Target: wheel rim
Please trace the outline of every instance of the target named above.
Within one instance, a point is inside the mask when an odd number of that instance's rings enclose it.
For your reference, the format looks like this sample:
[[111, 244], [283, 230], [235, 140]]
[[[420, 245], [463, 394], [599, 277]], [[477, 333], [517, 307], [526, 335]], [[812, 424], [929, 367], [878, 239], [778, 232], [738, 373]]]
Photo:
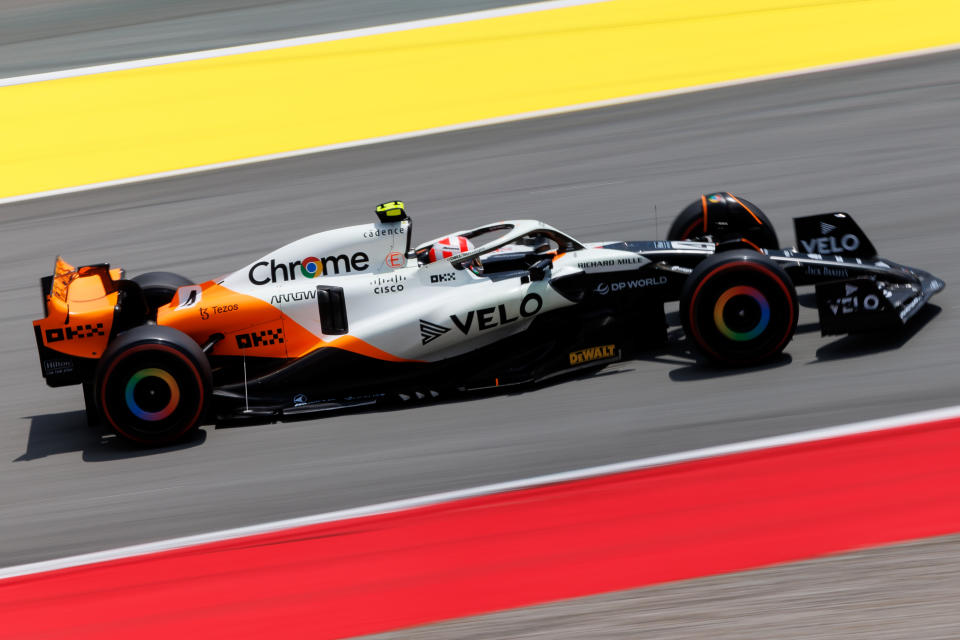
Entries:
[[205, 405], [205, 387], [202, 376], [190, 359], [174, 348], [159, 343], [133, 347], [110, 365], [103, 378], [100, 390], [104, 417], [115, 430], [128, 438], [143, 442], [160, 442], [176, 439], [198, 423]]
[[753, 340], [763, 333], [769, 325], [770, 317], [770, 304], [764, 294], [754, 287], [740, 285], [730, 288], [723, 292], [714, 305], [713, 318], [719, 332], [724, 336], [736, 342], [743, 342]]
[[[131, 413], [142, 420], [151, 421], [158, 421], [168, 417], [172, 414], [179, 404], [180, 398], [180, 388], [173, 376], [165, 370], [157, 368], [146, 368], [138, 371], [128, 379], [124, 395], [127, 406]], [[155, 406], [159, 406], [158, 410], [149, 410]]]
[[736, 262], [719, 267], [699, 283], [691, 298], [686, 322], [692, 338], [702, 350], [722, 361], [747, 363], [759, 361], [781, 350], [789, 340], [796, 322], [796, 308], [789, 286], [763, 266], [744, 262]]

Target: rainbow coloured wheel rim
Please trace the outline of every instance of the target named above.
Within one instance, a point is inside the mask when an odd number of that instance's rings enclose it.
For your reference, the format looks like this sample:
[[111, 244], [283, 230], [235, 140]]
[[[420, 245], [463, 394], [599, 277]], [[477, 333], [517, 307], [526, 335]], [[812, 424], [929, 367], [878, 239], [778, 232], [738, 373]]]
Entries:
[[[98, 383], [99, 405], [105, 421], [120, 435], [140, 443], [157, 444], [172, 442], [198, 425], [203, 415], [209, 391], [209, 369], [202, 367], [207, 363], [190, 352], [191, 344], [181, 349], [179, 345], [159, 344], [155, 342], [126, 345], [119, 343], [117, 352], [107, 356]], [[149, 334], [156, 332], [165, 337], [171, 330], [149, 326], [137, 332]], [[189, 338], [183, 337], [184, 345]]]
[[756, 364], [780, 353], [792, 337], [796, 327], [798, 312], [794, 287], [788, 276], [778, 266], [763, 255], [752, 252], [723, 252], [709, 258], [700, 264], [687, 282], [681, 295], [681, 315], [686, 335], [697, 348], [711, 359], [726, 365], [741, 366]]
[[764, 294], [755, 287], [741, 285], [729, 288], [719, 296], [714, 306], [713, 313], [714, 322], [721, 335], [736, 342], [743, 342], [753, 340], [762, 334], [770, 324], [770, 305]]
[[179, 404], [180, 398], [180, 388], [173, 376], [165, 370], [153, 367], [139, 370], [129, 378], [124, 391], [124, 396], [127, 407], [133, 415], [142, 420], [151, 421], [159, 421], [171, 416]]

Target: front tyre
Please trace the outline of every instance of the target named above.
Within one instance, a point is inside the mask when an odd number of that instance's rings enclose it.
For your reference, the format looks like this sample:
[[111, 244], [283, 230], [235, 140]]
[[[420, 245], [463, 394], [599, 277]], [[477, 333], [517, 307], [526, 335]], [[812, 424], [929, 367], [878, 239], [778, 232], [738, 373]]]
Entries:
[[695, 268], [683, 287], [680, 302], [680, 313], [686, 336], [697, 349], [712, 361], [729, 366], [748, 366], [765, 361], [781, 353], [791, 339], [797, 326], [798, 312], [795, 288], [786, 273], [775, 263], [764, 255], [751, 251], [736, 251], [717, 254], [706, 259]]
[[199, 346], [188, 336], [170, 327], [144, 325], [125, 332], [109, 347], [98, 365], [96, 380], [97, 403], [104, 420], [119, 436], [141, 444], [159, 446], [176, 442], [201, 424], [211, 394], [212, 378], [208, 361]]
[[760, 208], [744, 198], [737, 197], [728, 192], [717, 192], [703, 195], [683, 209], [674, 220], [667, 234], [667, 240], [707, 241], [730, 246], [741, 245], [745, 248], [766, 249], [779, 249], [779, 242], [772, 224]]

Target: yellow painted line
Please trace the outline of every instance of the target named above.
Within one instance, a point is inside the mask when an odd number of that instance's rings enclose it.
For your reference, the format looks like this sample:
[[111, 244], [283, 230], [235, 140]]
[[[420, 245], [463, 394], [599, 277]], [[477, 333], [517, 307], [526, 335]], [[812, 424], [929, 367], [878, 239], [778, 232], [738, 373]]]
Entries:
[[960, 4], [955, 0], [870, 0], [822, 2], [789, 0], [692, 0], [674, 3], [639, 0], [615, 1], [341, 40], [0, 88], [0, 199], [72, 187], [382, 137], [557, 108], [734, 80], [960, 43]]

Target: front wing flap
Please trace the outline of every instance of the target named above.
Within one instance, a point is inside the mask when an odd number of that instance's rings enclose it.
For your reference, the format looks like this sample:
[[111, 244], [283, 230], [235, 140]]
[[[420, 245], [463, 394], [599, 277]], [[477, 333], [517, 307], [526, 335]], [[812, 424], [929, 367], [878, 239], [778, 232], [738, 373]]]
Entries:
[[889, 330], [893, 330], [904, 326], [923, 306], [932, 296], [944, 288], [943, 281], [925, 272], [911, 269], [912, 275], [916, 276], [916, 282], [892, 283], [869, 277], [863, 277], [819, 283], [815, 288], [822, 335], [831, 335]]

